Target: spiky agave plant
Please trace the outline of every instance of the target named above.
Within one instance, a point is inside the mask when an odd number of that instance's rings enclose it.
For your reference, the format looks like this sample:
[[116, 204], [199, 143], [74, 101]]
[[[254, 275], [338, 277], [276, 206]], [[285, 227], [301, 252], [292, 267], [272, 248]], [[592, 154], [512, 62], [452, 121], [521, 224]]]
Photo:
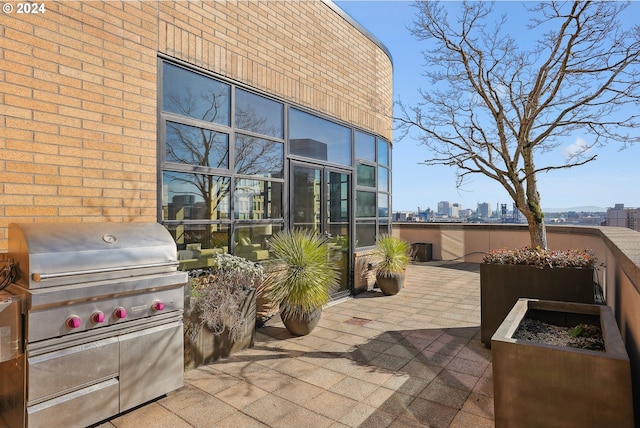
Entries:
[[326, 244], [326, 240], [312, 231], [304, 229], [294, 229], [279, 232], [270, 242], [270, 249], [275, 259], [273, 263], [269, 266], [267, 276], [264, 283], [265, 293], [268, 298], [275, 302], [280, 302], [281, 316], [286, 317], [305, 317], [329, 302], [331, 291], [338, 286], [339, 272], [335, 264], [330, 257], [330, 249]]
[[409, 248], [409, 244], [405, 241], [399, 238], [389, 235], [381, 235], [377, 241], [377, 246], [374, 255], [376, 262], [375, 268], [378, 275], [385, 276], [395, 273], [402, 273], [405, 269], [410, 260], [408, 253]]

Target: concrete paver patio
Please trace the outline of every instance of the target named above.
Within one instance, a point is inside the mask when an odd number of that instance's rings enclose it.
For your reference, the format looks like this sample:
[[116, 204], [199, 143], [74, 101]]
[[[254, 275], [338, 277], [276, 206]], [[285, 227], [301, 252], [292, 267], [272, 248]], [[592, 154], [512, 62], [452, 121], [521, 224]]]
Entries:
[[376, 289], [332, 305], [324, 310], [320, 324], [309, 336], [293, 338], [278, 319], [273, 319], [257, 332], [255, 346], [230, 357], [185, 373], [185, 387], [98, 426], [102, 428], [187, 427], [226, 427], [239, 428], [262, 427], [438, 427], [494, 427], [491, 356], [479, 339], [480, 308], [478, 264], [431, 262], [410, 264], [406, 286], [397, 296], [384, 296]]

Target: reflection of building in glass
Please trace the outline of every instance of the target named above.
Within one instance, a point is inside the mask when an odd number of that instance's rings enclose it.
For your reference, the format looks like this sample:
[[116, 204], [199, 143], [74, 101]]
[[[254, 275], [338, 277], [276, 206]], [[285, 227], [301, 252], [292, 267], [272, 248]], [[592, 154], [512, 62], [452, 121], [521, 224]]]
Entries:
[[319, 160], [327, 160], [327, 144], [316, 140], [310, 139], [291, 139], [290, 142], [291, 154], [297, 155]]

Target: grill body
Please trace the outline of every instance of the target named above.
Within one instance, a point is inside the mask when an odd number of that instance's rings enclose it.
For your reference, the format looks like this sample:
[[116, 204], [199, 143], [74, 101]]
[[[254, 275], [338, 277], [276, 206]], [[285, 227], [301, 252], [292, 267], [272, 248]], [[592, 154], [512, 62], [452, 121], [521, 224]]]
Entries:
[[187, 282], [187, 273], [177, 271], [177, 254], [175, 242], [167, 230], [156, 223], [74, 223], [70, 224], [11, 224], [9, 228], [9, 257], [17, 266], [18, 276], [6, 290], [21, 300], [23, 330], [20, 350], [13, 360], [0, 364], [0, 376], [15, 379], [14, 385], [0, 397], [1, 415], [10, 426], [37, 427], [51, 426], [84, 427], [108, 418], [183, 386], [183, 334], [184, 288]]

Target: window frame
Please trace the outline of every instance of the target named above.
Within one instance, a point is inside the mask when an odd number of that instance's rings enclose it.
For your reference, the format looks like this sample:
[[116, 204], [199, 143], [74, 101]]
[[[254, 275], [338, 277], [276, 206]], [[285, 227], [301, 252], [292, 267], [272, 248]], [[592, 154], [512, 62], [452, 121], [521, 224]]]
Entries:
[[[355, 239], [358, 223], [375, 224], [376, 239], [381, 228], [389, 232], [392, 221], [392, 145], [387, 139], [348, 123], [256, 89], [168, 56], [159, 53], [158, 58], [158, 103], [157, 182], [158, 186], [157, 199], [158, 222], [173, 227], [179, 224], [218, 224], [229, 228], [230, 252], [233, 252], [236, 230], [238, 228], [272, 224], [276, 229], [284, 229], [289, 223], [289, 194], [288, 183], [289, 165], [293, 162], [315, 163], [327, 167], [348, 171], [351, 176], [349, 193], [351, 206], [349, 221], [353, 224], [351, 234], [352, 250], [370, 249], [371, 245], [357, 246]], [[229, 177], [230, 183], [229, 203], [230, 214], [228, 219], [210, 220], [163, 220], [163, 205], [162, 178], [164, 172], [177, 172], [207, 174]], [[167, 63], [229, 85], [230, 102], [229, 113], [229, 126], [163, 111], [162, 106], [164, 92], [162, 66]], [[290, 147], [290, 112], [291, 108], [348, 129], [350, 137], [350, 164], [348, 165], [291, 154]], [[167, 122], [173, 122], [228, 134], [228, 169], [207, 167], [166, 161], [166, 152]], [[280, 182], [282, 187], [281, 217], [272, 219], [244, 220], [235, 218], [235, 198], [234, 191], [237, 181], [242, 179]], [[282, 106], [282, 138], [262, 134], [249, 130], [236, 128], [236, 96], [238, 89], [277, 103]], [[236, 148], [237, 134], [282, 144], [282, 177], [236, 173]], [[358, 191], [373, 192], [375, 202], [374, 217], [356, 217], [356, 196]], [[368, 138], [373, 138], [375, 160], [358, 158], [356, 145], [359, 133]], [[375, 185], [371, 187], [357, 184], [357, 175], [358, 163], [374, 168]], [[388, 187], [385, 192], [378, 189], [378, 170], [381, 166], [387, 169]], [[380, 217], [378, 199], [383, 193], [389, 202], [388, 216]], [[386, 165], [379, 163], [381, 146], [386, 147], [387, 159]]]

